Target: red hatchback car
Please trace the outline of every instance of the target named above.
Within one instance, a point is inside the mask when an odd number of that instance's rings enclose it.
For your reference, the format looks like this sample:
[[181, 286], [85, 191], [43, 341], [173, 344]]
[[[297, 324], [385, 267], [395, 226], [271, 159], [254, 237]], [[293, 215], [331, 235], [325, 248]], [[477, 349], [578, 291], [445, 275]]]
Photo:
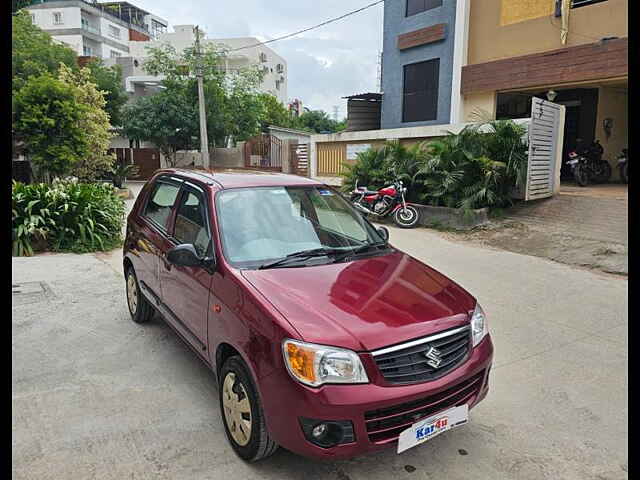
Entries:
[[276, 174], [214, 173], [169, 169], [158, 171], [142, 190], [127, 221], [124, 260], [128, 306], [134, 322], [144, 323], [157, 311], [215, 374], [219, 385], [219, 400], [226, 434], [235, 452], [249, 462], [269, 456], [280, 446], [299, 454], [317, 458], [345, 458], [392, 446], [403, 451], [468, 421], [468, 410], [486, 396], [493, 351], [485, 316], [475, 299], [454, 281], [388, 244], [388, 230], [374, 227], [333, 188], [302, 177]]

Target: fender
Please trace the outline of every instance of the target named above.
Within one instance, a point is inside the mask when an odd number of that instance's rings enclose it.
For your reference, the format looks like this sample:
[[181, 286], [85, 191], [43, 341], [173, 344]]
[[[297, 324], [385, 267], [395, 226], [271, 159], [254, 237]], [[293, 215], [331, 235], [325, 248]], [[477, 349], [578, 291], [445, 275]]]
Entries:
[[[392, 210], [392, 213], [401, 208], [402, 208], [402, 203], [400, 202], [397, 204], [396, 204]], [[423, 205], [407, 202], [404, 203], [407, 205], [408, 205], [412, 206], [417, 209]]]

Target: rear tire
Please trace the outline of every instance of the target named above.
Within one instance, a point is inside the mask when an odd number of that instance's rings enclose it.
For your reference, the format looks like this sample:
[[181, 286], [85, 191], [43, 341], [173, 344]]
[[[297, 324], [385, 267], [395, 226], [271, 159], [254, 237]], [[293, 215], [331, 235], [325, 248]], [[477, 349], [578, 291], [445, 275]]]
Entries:
[[240, 356], [233, 356], [226, 361], [220, 370], [219, 381], [219, 399], [221, 414], [227, 438], [236, 454], [244, 460], [250, 462], [255, 462], [269, 457], [278, 449], [278, 445], [272, 440], [267, 429], [264, 414], [258, 392], [248, 369]]
[[578, 166], [574, 167], [574, 177], [578, 185], [582, 187], [586, 187], [587, 186], [589, 182], [588, 175], [586, 169], [585, 169], [578, 165]]
[[412, 228], [416, 226], [419, 220], [419, 214], [418, 210], [414, 207], [407, 204], [405, 208], [398, 208], [394, 213], [393, 218], [395, 223], [401, 228]]
[[140, 324], [148, 322], [153, 316], [154, 310], [151, 305], [141, 293], [136, 275], [133, 267], [129, 267], [126, 272], [126, 290], [127, 302], [130, 314], [133, 321]]

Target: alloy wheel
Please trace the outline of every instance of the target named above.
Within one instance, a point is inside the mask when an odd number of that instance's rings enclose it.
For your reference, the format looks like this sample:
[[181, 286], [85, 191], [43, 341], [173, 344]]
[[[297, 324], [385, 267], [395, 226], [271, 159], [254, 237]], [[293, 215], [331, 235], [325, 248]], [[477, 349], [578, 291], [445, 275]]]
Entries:
[[238, 379], [235, 373], [229, 372], [226, 376], [223, 383], [222, 394], [224, 414], [228, 429], [233, 439], [238, 445], [243, 446], [248, 445], [251, 435], [252, 422], [251, 411], [251, 405], [244, 386]]
[[138, 303], [138, 292], [135, 278], [133, 274], [129, 273], [127, 280], [127, 299], [129, 308], [132, 315], [136, 314]]

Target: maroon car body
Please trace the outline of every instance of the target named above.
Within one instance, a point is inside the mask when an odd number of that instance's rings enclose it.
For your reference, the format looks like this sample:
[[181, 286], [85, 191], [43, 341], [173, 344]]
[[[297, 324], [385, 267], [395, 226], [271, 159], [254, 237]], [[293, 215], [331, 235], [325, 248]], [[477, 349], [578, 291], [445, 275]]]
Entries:
[[[455, 282], [407, 254], [392, 248], [387, 254], [302, 268], [244, 269], [232, 265], [224, 255], [216, 209], [217, 193], [228, 189], [277, 186], [321, 186], [316, 182], [302, 177], [273, 174], [214, 173], [168, 169], [158, 172], [142, 189], [128, 218], [124, 254], [124, 270], [134, 269], [143, 296], [206, 364], [218, 375], [226, 359], [234, 355], [241, 356], [249, 370], [259, 394], [268, 431], [274, 442], [296, 453], [317, 458], [344, 458], [395, 445], [400, 432], [419, 419], [453, 406], [465, 403], [471, 408], [486, 396], [494, 347], [488, 334], [475, 346], [469, 345], [464, 358], [445, 374], [432, 380], [400, 383], [386, 379], [374, 356], [375, 351], [447, 331], [455, 331], [468, 327], [477, 301]], [[173, 206], [164, 229], [145, 218], [144, 209], [154, 185], [160, 176], [183, 190], [193, 188], [204, 193], [215, 262], [214, 268], [176, 266], [167, 261], [167, 253], [179, 243], [174, 237], [176, 212]], [[344, 348], [358, 353], [369, 380], [366, 384], [329, 384], [313, 387], [297, 382], [287, 370], [282, 348], [284, 338]], [[328, 448], [313, 444], [300, 425], [304, 418], [351, 422], [353, 430], [350, 440]]]

